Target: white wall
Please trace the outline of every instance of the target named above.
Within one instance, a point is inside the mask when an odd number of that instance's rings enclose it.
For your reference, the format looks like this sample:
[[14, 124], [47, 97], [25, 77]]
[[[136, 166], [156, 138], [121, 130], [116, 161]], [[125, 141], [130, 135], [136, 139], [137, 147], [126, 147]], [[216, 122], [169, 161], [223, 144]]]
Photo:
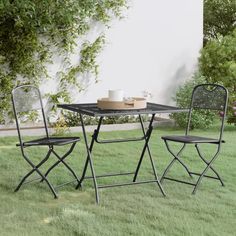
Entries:
[[131, 0], [131, 7], [128, 9], [126, 18], [120, 21], [113, 22], [112, 27], [106, 31], [107, 43], [105, 48], [102, 54], [99, 58], [100, 68], [99, 83], [95, 84], [91, 83], [88, 90], [78, 96], [74, 101], [81, 102], [94, 102], [98, 98], [107, 96], [107, 89], [121, 89], [125, 90], [126, 96], [142, 96], [144, 90], [150, 92], [153, 96], [151, 100], [161, 103], [170, 104], [172, 95], [176, 89], [177, 86], [185, 80], [191, 78], [191, 75], [196, 67], [200, 48], [202, 47], [203, 29], [203, 0]]

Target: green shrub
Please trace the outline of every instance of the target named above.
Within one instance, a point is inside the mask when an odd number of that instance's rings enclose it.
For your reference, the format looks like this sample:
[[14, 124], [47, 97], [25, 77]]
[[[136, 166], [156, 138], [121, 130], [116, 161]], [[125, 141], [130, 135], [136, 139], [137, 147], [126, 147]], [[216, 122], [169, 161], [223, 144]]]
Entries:
[[[188, 108], [190, 105], [191, 98], [192, 92], [194, 87], [199, 84], [206, 83], [206, 78], [197, 74], [192, 78], [193, 79], [186, 82], [181, 86], [177, 89], [176, 96], [173, 98], [176, 103], [177, 106], [183, 108]], [[215, 113], [208, 111], [198, 110], [194, 110], [192, 114], [192, 118], [191, 122], [190, 129], [199, 128], [207, 128], [211, 126], [213, 122], [215, 117]], [[178, 126], [185, 128], [187, 125], [188, 113], [184, 112], [182, 113], [175, 113], [171, 115], [171, 118], [173, 118]]]
[[227, 88], [229, 92], [229, 99], [228, 120], [227, 118], [228, 123], [232, 123], [236, 124], [236, 115], [233, 113], [235, 112], [232, 108], [234, 107], [234, 103], [236, 100], [236, 28], [232, 34], [222, 37], [219, 39], [212, 40], [208, 42], [206, 46], [202, 49], [200, 58], [199, 59], [199, 69], [201, 74], [206, 78], [207, 82], [221, 84]]
[[236, 7], [235, 0], [204, 0], [204, 43], [206, 44], [209, 40], [217, 38], [221, 36], [223, 36], [227, 35], [232, 32], [235, 28], [236, 16]]

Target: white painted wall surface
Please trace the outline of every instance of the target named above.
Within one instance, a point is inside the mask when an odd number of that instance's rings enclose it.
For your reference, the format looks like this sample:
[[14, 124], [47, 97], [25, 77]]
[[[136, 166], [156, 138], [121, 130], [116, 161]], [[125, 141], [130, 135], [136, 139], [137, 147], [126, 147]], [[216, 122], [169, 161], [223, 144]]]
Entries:
[[203, 30], [203, 0], [132, 0], [130, 9], [127, 12], [127, 17], [121, 21], [113, 22], [112, 27], [106, 31], [107, 43], [103, 52], [99, 58], [100, 68], [99, 83], [90, 85], [87, 91], [78, 96], [76, 100], [79, 102], [94, 102], [98, 98], [107, 96], [107, 90], [112, 89], [124, 89], [126, 96], [142, 96], [144, 90], [150, 92], [153, 96], [151, 100], [162, 103], [172, 104], [171, 98], [178, 85], [187, 79], [190, 79], [193, 72], [196, 69], [199, 52], [202, 46]]
[[203, 29], [203, 0], [131, 0], [130, 8], [127, 10], [125, 19], [113, 22], [110, 29], [106, 30], [107, 43], [102, 53], [98, 59], [100, 66], [99, 83], [95, 84], [93, 78], [87, 90], [75, 96], [74, 102], [95, 102], [97, 98], [106, 97], [109, 89], [124, 89], [126, 96], [143, 96], [143, 91], [147, 91], [151, 93], [153, 97], [149, 100], [160, 103], [169, 104], [173, 103], [171, 98], [179, 84], [183, 83], [186, 79], [190, 79], [192, 74], [196, 68], [199, 51], [202, 47]]

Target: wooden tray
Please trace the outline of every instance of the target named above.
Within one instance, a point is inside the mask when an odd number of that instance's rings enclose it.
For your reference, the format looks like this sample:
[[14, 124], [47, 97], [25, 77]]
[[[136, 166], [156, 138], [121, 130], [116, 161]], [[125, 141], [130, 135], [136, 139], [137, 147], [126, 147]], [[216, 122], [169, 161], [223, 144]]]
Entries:
[[142, 109], [146, 108], [147, 104], [147, 103], [145, 98], [137, 97], [133, 97], [129, 100], [123, 101], [109, 101], [109, 99], [107, 98], [102, 98], [97, 100], [97, 104], [98, 108], [105, 110], [121, 110], [138, 109]]

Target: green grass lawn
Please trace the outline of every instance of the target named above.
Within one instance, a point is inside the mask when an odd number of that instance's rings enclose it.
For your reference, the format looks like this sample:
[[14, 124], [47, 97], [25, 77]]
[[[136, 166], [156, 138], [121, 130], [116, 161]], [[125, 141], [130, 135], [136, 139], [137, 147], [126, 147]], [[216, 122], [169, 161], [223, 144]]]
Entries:
[[[227, 127], [223, 138], [227, 141], [223, 146], [221, 154], [214, 165], [222, 177], [225, 183], [225, 187], [221, 186], [219, 180], [203, 179], [202, 184], [199, 188], [196, 195], [192, 195], [192, 186], [180, 184], [164, 180], [163, 187], [167, 194], [165, 199], [155, 183], [149, 184], [106, 189], [100, 190], [100, 205], [96, 205], [92, 180], [86, 180], [83, 184], [83, 190], [75, 190], [73, 183], [58, 190], [59, 198], [55, 200], [45, 183], [33, 183], [22, 186], [18, 193], [13, 192], [20, 179], [30, 168], [21, 156], [20, 150], [16, 147], [17, 137], [0, 138], [0, 235], [110, 235], [166, 235], [170, 236], [177, 235], [200, 235], [236, 235], [236, 127]], [[142, 142], [126, 144], [95, 145], [94, 152], [94, 163], [97, 175], [105, 172], [134, 171], [142, 146]], [[171, 159], [160, 136], [170, 134], [183, 134], [183, 130], [165, 129], [155, 129], [150, 144], [159, 176]], [[80, 176], [85, 158], [85, 149], [82, 141], [76, 147], [73, 154], [67, 160]], [[190, 166], [192, 171], [201, 171], [204, 166], [194, 151], [193, 147], [187, 147], [183, 160]], [[62, 165], [50, 174], [50, 181], [56, 185], [71, 179], [71, 177]], [[106, 138], [112, 138], [138, 136], [140, 131], [108, 132], [102, 135]], [[149, 160], [146, 155], [140, 173], [139, 180], [152, 178]], [[168, 176], [177, 176], [184, 179], [191, 180], [177, 163], [170, 172]], [[33, 148], [28, 150], [33, 159], [39, 161], [46, 150], [45, 148]], [[98, 183], [103, 184], [111, 182], [127, 181], [132, 180], [132, 175], [107, 179], [99, 179]], [[205, 154], [209, 157], [213, 151], [214, 145], [202, 147]], [[197, 135], [204, 135], [211, 131], [205, 130], [193, 132]], [[214, 136], [214, 130], [209, 134]], [[55, 160], [53, 156], [51, 163]]]

